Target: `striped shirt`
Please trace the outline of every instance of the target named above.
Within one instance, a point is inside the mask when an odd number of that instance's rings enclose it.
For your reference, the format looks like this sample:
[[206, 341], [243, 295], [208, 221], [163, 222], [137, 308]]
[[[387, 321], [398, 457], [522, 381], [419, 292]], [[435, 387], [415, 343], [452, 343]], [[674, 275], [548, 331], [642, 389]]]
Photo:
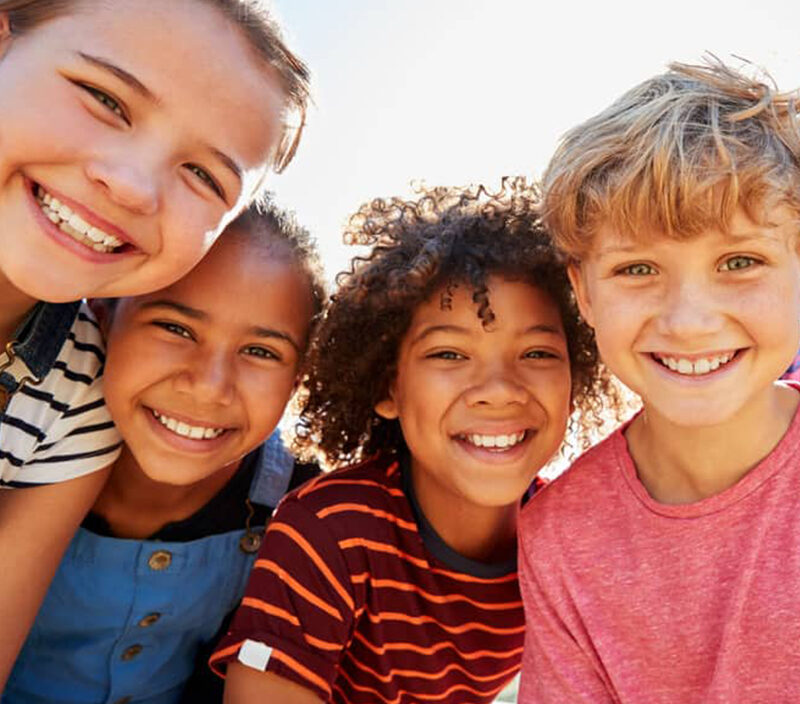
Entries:
[[310, 689], [326, 701], [356, 704], [435, 702], [445, 704], [491, 702], [520, 668], [524, 630], [523, 611], [514, 563], [488, 565], [471, 561], [452, 551], [433, 530], [415, 502], [408, 472], [394, 458], [386, 457], [321, 476], [285, 498], [269, 526], [242, 603], [230, 630], [209, 662], [222, 675], [226, 664], [234, 659], [294, 681]]
[[[22, 487], [53, 483], [74, 478], [102, 468], [112, 463], [119, 455], [121, 442], [105, 405], [102, 392], [102, 374], [105, 358], [103, 341], [98, 325], [87, 305], [83, 302], [52, 368], [39, 384], [25, 383], [13, 394], [0, 418], [0, 488]], [[12, 375], [25, 376], [25, 364], [18, 358], [5, 370]], [[3, 354], [1, 362], [9, 362]]]

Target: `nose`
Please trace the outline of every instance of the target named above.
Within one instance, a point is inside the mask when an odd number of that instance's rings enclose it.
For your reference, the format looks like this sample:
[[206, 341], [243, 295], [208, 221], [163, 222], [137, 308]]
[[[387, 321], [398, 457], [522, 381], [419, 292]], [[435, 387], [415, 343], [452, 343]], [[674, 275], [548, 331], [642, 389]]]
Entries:
[[230, 405], [235, 395], [235, 376], [234, 363], [227, 354], [220, 352], [215, 353], [199, 350], [187, 362], [184, 367], [175, 377], [175, 390], [179, 393], [193, 395], [195, 403], [213, 405]]
[[145, 215], [152, 215], [157, 211], [159, 203], [159, 180], [156, 167], [148, 164], [144, 155], [123, 153], [112, 156], [108, 155], [90, 161], [86, 167], [87, 177], [106, 193], [110, 200], [128, 210]]
[[673, 282], [663, 296], [660, 314], [658, 318], [659, 332], [668, 335], [684, 338], [695, 338], [717, 332], [721, 326], [723, 318], [716, 291], [711, 283], [705, 280], [685, 279]]
[[528, 399], [528, 393], [526, 387], [521, 383], [512, 369], [504, 363], [499, 363], [483, 367], [470, 386], [465, 390], [465, 400], [469, 406], [488, 406], [502, 407], [512, 404], [525, 404]]

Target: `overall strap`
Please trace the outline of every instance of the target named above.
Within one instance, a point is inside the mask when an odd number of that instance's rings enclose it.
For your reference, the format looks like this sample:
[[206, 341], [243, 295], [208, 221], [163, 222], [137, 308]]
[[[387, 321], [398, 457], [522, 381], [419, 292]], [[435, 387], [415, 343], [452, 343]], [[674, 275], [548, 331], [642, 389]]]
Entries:
[[276, 429], [269, 437], [262, 446], [258, 461], [249, 493], [249, 499], [254, 503], [271, 507], [275, 507], [286, 492], [289, 486], [293, 472], [295, 459], [284, 446], [280, 436], [280, 431]]

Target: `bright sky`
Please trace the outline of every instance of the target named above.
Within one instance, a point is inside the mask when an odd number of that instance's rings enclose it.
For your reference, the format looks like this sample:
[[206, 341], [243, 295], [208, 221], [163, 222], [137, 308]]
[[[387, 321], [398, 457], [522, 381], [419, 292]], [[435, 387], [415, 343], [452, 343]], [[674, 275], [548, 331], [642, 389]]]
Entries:
[[634, 84], [664, 70], [670, 60], [697, 62], [706, 49], [729, 61], [735, 53], [767, 68], [783, 90], [800, 86], [800, 3], [795, 0], [665, 0], [661, 3], [640, 1], [506, 0], [273, 0], [294, 49], [310, 64], [314, 77], [315, 104], [297, 157], [284, 174], [272, 180], [280, 201], [292, 208], [320, 242], [329, 276], [344, 268], [352, 252], [341, 244], [341, 230], [347, 216], [372, 197], [410, 194], [410, 181], [423, 180], [431, 185], [496, 184], [502, 175], [540, 175], [561, 133], [601, 109]]

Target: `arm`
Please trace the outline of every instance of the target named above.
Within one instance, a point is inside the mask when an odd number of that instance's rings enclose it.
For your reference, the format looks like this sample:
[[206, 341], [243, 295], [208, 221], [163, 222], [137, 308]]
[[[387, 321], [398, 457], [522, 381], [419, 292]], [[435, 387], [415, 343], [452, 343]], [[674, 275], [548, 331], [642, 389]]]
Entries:
[[255, 702], [281, 702], [281, 704], [321, 704], [321, 700], [309, 689], [269, 672], [262, 672], [236, 662], [230, 664], [227, 671], [224, 700], [224, 704], [251, 704]]
[[108, 468], [75, 479], [50, 485], [0, 492], [0, 552], [4, 567], [0, 572], [0, 631], [0, 692], [4, 686], [11, 669], [65, 549], [82, 519], [93, 503], [109, 473]]
[[[245, 681], [240, 678], [241, 687], [266, 680], [273, 687], [292, 683], [314, 701], [328, 700], [346, 644], [351, 641], [355, 612], [359, 605], [352, 590], [349, 571], [333, 531], [301, 499], [291, 496], [283, 501], [268, 527], [242, 602], [235, 615], [231, 628], [210, 659], [211, 669], [224, 676], [228, 666], [235, 665], [238, 672], [246, 665], [255, 672]], [[255, 677], [266, 673], [272, 676], [265, 680]], [[226, 700], [239, 693], [230, 694], [226, 684]]]
[[528, 535], [523, 522], [520, 527], [519, 554], [520, 586], [525, 607], [526, 629], [519, 699], [519, 704], [559, 704], [563, 702], [578, 704], [614, 704], [618, 702], [597, 660], [590, 655], [593, 651], [592, 645], [568, 594], [558, 590], [560, 572], [557, 561], [548, 560], [548, 552], [555, 555], [559, 548], [551, 544], [543, 548], [544, 538]]

